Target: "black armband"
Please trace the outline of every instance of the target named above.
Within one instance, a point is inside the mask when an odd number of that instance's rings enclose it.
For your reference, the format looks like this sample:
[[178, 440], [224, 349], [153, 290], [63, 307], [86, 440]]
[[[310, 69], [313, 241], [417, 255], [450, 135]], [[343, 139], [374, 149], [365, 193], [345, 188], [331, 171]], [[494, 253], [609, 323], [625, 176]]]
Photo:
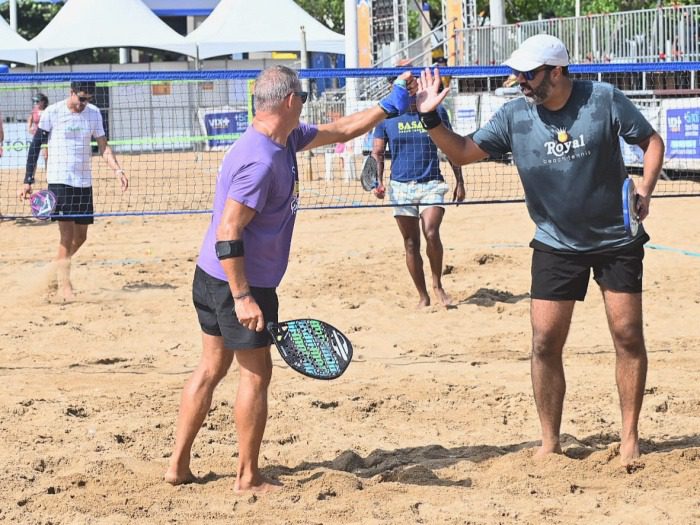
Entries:
[[435, 110], [425, 113], [419, 113], [419, 118], [422, 125], [424, 129], [429, 130], [434, 128], [442, 124], [442, 121], [437, 111]]
[[244, 254], [244, 245], [242, 240], [229, 240], [225, 241], [217, 241], [215, 244], [216, 257], [220, 260], [237, 257], [242, 257]]
[[33, 184], [37, 164], [40, 154], [42, 144], [46, 143], [48, 140], [49, 133], [39, 128], [36, 131], [29, 147], [26, 165], [26, 168], [24, 180], [24, 184]]

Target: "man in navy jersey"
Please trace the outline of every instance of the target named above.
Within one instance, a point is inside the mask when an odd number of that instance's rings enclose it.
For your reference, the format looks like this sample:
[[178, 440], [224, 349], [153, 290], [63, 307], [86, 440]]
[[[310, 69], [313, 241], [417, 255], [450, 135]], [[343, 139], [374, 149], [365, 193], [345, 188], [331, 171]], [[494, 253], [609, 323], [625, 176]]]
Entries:
[[203, 349], [200, 363], [183, 390], [177, 424], [174, 449], [164, 480], [174, 485], [195, 481], [195, 477], [190, 469], [191, 447], [210, 407], [214, 389], [228, 371], [235, 357], [238, 363], [240, 376], [234, 411], [239, 447], [237, 476], [234, 486], [235, 492], [269, 492], [280, 484], [263, 476], [257, 463], [267, 419], [267, 393], [272, 373], [271, 338], [265, 329], [267, 322], [278, 322], [278, 299], [276, 290], [287, 268], [299, 196], [296, 152], [347, 141], [369, 131], [386, 117], [399, 115], [408, 109], [409, 92], [415, 92], [415, 81], [408, 72], [398, 79], [390, 94], [379, 102], [378, 106], [344, 117], [330, 124], [311, 126], [298, 121], [308, 94], [302, 91], [297, 73], [283, 66], [275, 66], [262, 71], [256, 81], [254, 90], [255, 118], [246, 131], [226, 153], [219, 172], [214, 199], [212, 219], [202, 245], [194, 274], [193, 299], [202, 333]]
[[[372, 156], [377, 160], [378, 174], [378, 185], [373, 191], [377, 198], [384, 199], [386, 191], [383, 181], [387, 141], [391, 155], [391, 174], [389, 186], [389, 195], [393, 208], [393, 213], [404, 241], [406, 264], [419, 296], [418, 307], [430, 306], [431, 300], [427, 290], [420, 247], [421, 243], [421, 228], [426, 241], [426, 251], [430, 265], [432, 288], [439, 302], [448, 307], [451, 303], [451, 299], [442, 286], [443, 247], [440, 235], [440, 228], [445, 211], [443, 206], [445, 194], [450, 190], [441, 173], [437, 148], [420, 122], [414, 100], [409, 111], [401, 116], [380, 122], [374, 130]], [[451, 163], [456, 180], [452, 200], [460, 202], [465, 199], [465, 190], [461, 167]], [[451, 130], [447, 111], [440, 105], [437, 110], [442, 122]]]
[[585, 299], [591, 269], [603, 296], [609, 327], [616, 353], [616, 375], [622, 418], [620, 457], [624, 465], [640, 456], [638, 424], [643, 398], [647, 367], [642, 317], [642, 282], [644, 243], [650, 239], [642, 226], [634, 237], [625, 232], [622, 210], [621, 189], [626, 176], [619, 138], [644, 150], [643, 177], [636, 184], [638, 219], [643, 220], [649, 213], [650, 200], [661, 170], [664, 153], [664, 142], [625, 94], [607, 83], [573, 80], [568, 74], [568, 53], [561, 40], [542, 34], [526, 39], [505, 64], [513, 70], [524, 96], [504, 104], [487, 124], [469, 137], [463, 137], [444, 127], [436, 109], [447, 93], [440, 91], [440, 74], [426, 69], [421, 76], [417, 101], [421, 121], [434, 141], [455, 163], [464, 164], [511, 152], [525, 191], [528, 212], [536, 225], [533, 247], [531, 298], [532, 347], [531, 368], [534, 394], [542, 431], [542, 444], [536, 456], [562, 452], [559, 438], [565, 389], [562, 355], [576, 301]]

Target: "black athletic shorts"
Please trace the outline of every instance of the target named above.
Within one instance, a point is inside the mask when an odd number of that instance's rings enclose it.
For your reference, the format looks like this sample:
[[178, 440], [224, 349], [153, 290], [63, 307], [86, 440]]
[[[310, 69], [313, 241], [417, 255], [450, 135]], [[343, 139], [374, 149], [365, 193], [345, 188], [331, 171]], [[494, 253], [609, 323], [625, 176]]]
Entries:
[[[239, 323], [234, 310], [234, 303], [228, 282], [212, 277], [198, 266], [196, 266], [193, 284], [193, 301], [202, 331], [209, 335], [223, 337], [225, 348], [233, 350], [252, 349], [268, 346], [272, 344], [272, 339], [266, 329], [261, 332], [250, 330]], [[275, 288], [250, 287], [250, 291], [261, 309], [266, 324], [271, 321], [278, 322], [278, 299]]]
[[48, 189], [54, 193], [57, 201], [55, 211], [52, 220], [65, 221], [73, 221], [78, 224], [94, 224], [93, 196], [92, 187], [75, 187], [63, 184], [49, 184]]
[[595, 281], [603, 288], [614, 291], [630, 293], [641, 293], [642, 287], [644, 248], [641, 242], [615, 250], [610, 250], [603, 253], [589, 254], [582, 253], [578, 254], [541, 250], [535, 247], [533, 251], [531, 271], [532, 275], [531, 294], [532, 299], [557, 300], [574, 300], [583, 301], [586, 294], [592, 268]]

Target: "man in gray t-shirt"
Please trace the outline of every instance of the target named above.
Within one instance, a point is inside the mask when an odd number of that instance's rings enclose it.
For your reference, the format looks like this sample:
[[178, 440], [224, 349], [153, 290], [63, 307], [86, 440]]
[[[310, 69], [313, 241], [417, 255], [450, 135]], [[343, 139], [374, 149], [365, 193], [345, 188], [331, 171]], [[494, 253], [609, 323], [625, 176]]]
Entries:
[[642, 403], [647, 368], [647, 359], [642, 327], [642, 274], [643, 244], [650, 238], [641, 226], [635, 236], [627, 236], [623, 222], [621, 191], [626, 175], [618, 137], [644, 150], [643, 178], [636, 183], [638, 217], [641, 221], [648, 215], [651, 196], [660, 172], [664, 153], [664, 143], [633, 104], [617, 89], [605, 83], [572, 80], [568, 75], [568, 53], [563, 43], [555, 37], [541, 34], [527, 39], [506, 62], [519, 84], [524, 97], [506, 103], [485, 126], [475, 132], [472, 138], [459, 136], [441, 124], [435, 110], [448, 93], [440, 90], [440, 74], [426, 69], [421, 78], [417, 102], [421, 120], [433, 140], [456, 164], [464, 164], [511, 152], [524, 188], [528, 211], [536, 226], [532, 259], [531, 318], [533, 331], [532, 382], [542, 430], [542, 444], [537, 454], [562, 453], [559, 438], [565, 387], [562, 354], [576, 300], [584, 300], [591, 270], [603, 294], [609, 325], [617, 356], [616, 373], [622, 416], [620, 457], [624, 465], [639, 457], [638, 421]]

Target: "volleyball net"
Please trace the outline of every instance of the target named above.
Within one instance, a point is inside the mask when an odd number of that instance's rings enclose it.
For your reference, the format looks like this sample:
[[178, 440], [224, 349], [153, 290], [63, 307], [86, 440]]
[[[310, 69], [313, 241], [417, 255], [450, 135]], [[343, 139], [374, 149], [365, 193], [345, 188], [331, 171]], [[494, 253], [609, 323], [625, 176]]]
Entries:
[[[254, 117], [253, 90], [256, 71], [230, 71], [98, 73], [0, 75], [0, 108], [4, 129], [3, 154], [0, 158], [0, 213], [4, 219], [31, 217], [28, 203], [18, 198], [25, 174], [37, 94], [45, 94], [50, 104], [68, 99], [71, 80], [96, 82], [94, 104], [100, 109], [108, 141], [131, 182], [128, 191], [122, 193], [118, 178], [92, 145], [92, 181], [95, 216], [208, 213], [211, 208], [217, 173], [225, 151], [240, 137]], [[645, 64], [590, 64], [569, 66], [571, 77], [609, 82], [625, 92], [664, 139], [666, 150], [663, 173], [654, 197], [700, 196], [700, 63], [678, 62]], [[344, 144], [336, 144], [297, 154], [300, 189], [300, 209], [349, 208], [390, 206], [389, 198], [381, 200], [362, 188], [360, 177], [364, 160], [377, 145], [372, 132]], [[376, 104], [389, 91], [389, 79], [405, 69], [332, 69], [300, 71], [301, 80], [311, 93], [301, 120], [321, 125]], [[452, 90], [444, 105], [454, 131], [466, 136], [485, 124], [501, 105], [519, 94], [510, 86], [507, 67], [444, 67], [442, 71]], [[511, 157], [487, 159], [461, 168], [466, 188], [465, 204], [522, 201], [525, 197]], [[69, 162], [65, 149], [48, 146], [38, 159], [34, 189], [45, 188], [47, 163]], [[642, 151], [621, 141], [624, 161], [631, 176], [642, 174]], [[438, 151], [436, 162], [447, 186], [445, 201], [450, 202], [457, 178], [447, 158]], [[413, 164], [424, 163], [423, 149], [410, 145], [411, 136], [423, 131], [410, 123], [404, 123], [404, 151], [414, 151]], [[393, 159], [388, 146], [383, 160], [385, 185], [391, 175]]]

